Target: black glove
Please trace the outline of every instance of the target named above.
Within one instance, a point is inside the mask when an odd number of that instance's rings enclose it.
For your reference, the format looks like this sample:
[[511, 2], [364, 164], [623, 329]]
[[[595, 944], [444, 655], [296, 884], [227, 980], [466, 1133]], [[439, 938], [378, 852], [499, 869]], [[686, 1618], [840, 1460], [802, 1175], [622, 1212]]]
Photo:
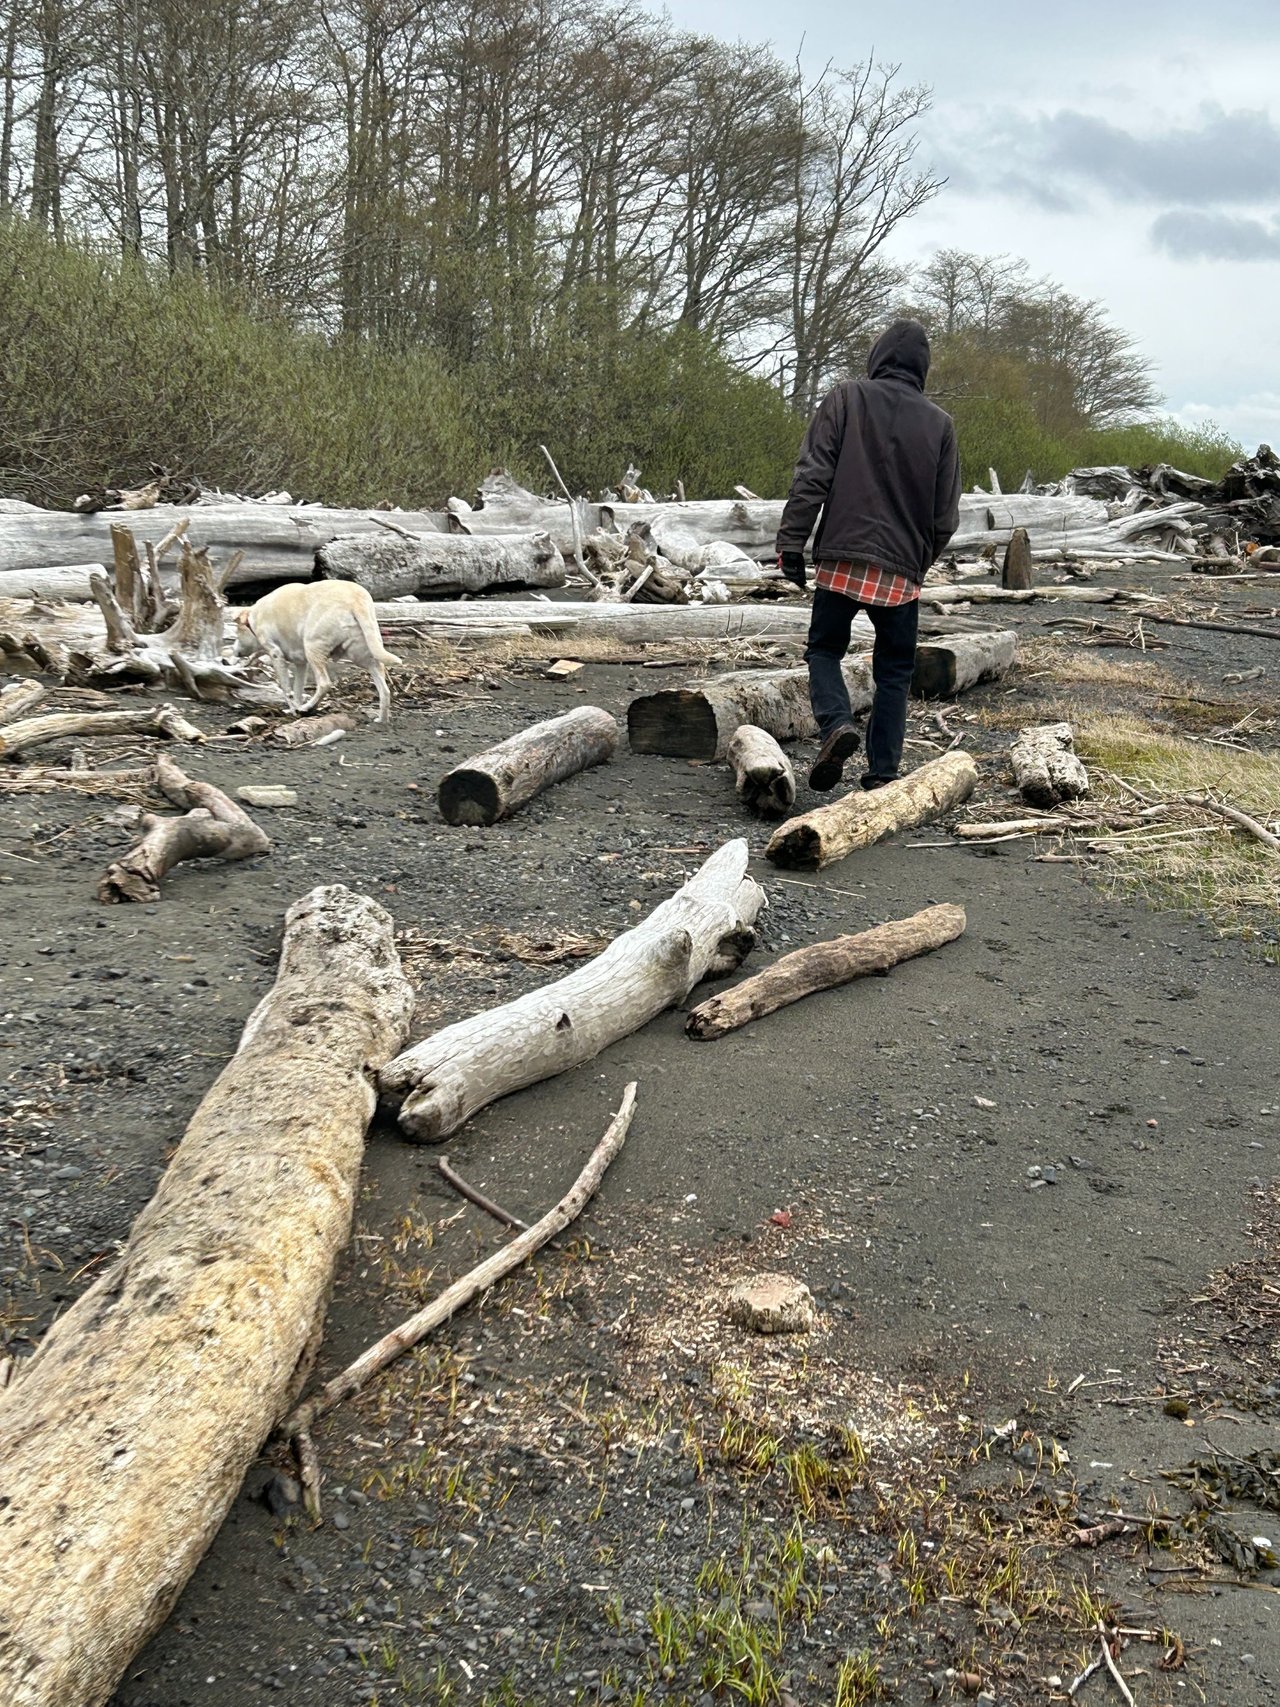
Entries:
[[805, 590], [807, 580], [805, 559], [801, 552], [791, 551], [779, 551], [777, 561], [778, 567], [784, 578], [791, 582], [801, 591]]

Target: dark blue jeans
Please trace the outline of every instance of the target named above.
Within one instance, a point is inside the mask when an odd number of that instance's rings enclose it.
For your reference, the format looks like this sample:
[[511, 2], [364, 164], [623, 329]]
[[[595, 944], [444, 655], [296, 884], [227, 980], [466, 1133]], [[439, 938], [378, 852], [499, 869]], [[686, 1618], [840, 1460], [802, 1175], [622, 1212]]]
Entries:
[[823, 739], [853, 719], [841, 665], [849, 647], [853, 619], [859, 607], [866, 610], [875, 630], [872, 668], [875, 692], [865, 734], [866, 776], [885, 781], [897, 777], [905, 738], [908, 697], [914, 669], [919, 609], [918, 600], [895, 606], [860, 605], [845, 595], [816, 587], [805, 657], [809, 668], [811, 705]]

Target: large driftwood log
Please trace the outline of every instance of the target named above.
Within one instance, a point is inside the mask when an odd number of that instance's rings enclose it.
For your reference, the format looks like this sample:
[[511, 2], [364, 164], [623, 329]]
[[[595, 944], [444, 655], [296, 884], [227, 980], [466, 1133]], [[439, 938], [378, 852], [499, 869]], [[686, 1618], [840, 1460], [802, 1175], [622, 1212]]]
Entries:
[[143, 839], [119, 861], [112, 863], [98, 885], [98, 899], [105, 903], [159, 901], [161, 879], [179, 862], [202, 858], [236, 861], [269, 853], [272, 847], [268, 837], [238, 804], [213, 785], [190, 779], [163, 753], [156, 758], [155, 783], [168, 800], [184, 809], [183, 817], [165, 818], [147, 814], [142, 818]]
[[414, 998], [396, 955], [391, 918], [377, 904], [338, 885], [315, 889], [289, 910], [276, 985], [251, 1015], [235, 1055], [204, 1097], [151, 1202], [136, 1221], [123, 1254], [58, 1321], [0, 1398], [0, 1676], [5, 1707], [101, 1707], [138, 1647], [163, 1622], [219, 1526], [261, 1444], [291, 1405], [320, 1327], [336, 1261], [348, 1239], [366, 1128], [375, 1107], [369, 1076], [404, 1041]]
[[1013, 629], [955, 636], [950, 638], [926, 641], [918, 646], [912, 685], [912, 692], [923, 699], [950, 698], [981, 682], [1001, 678], [1015, 664], [1017, 652], [1017, 633]]
[[[810, 738], [818, 732], [809, 702], [809, 680], [807, 668], [776, 671], [747, 670], [725, 674], [686, 688], [664, 690], [632, 699], [628, 709], [628, 729], [631, 751], [710, 761], [725, 759], [734, 731], [748, 723], [781, 740]], [[869, 661], [864, 655], [849, 655], [842, 666], [854, 712], [868, 709], [873, 691]]]
[[958, 750], [931, 761], [904, 777], [870, 792], [854, 791], [827, 805], [788, 821], [775, 832], [766, 850], [767, 858], [783, 867], [821, 868], [889, 835], [934, 820], [965, 800], [977, 785], [978, 771], [969, 754]]
[[542, 790], [592, 766], [610, 761], [616, 749], [619, 728], [611, 714], [597, 707], [583, 706], [556, 718], [536, 723], [499, 745], [456, 766], [443, 777], [438, 788], [438, 806], [446, 822], [453, 825], [490, 825], [510, 814]]
[[376, 601], [406, 596], [425, 598], [482, 592], [499, 587], [560, 587], [566, 582], [565, 563], [549, 534], [532, 532], [499, 538], [480, 539], [459, 535], [433, 534], [414, 539], [385, 529], [373, 535], [338, 538], [316, 551], [316, 569], [322, 578], [356, 581], [367, 589]]
[[1072, 726], [1066, 722], [1023, 728], [1012, 745], [1010, 755], [1015, 781], [1025, 799], [1032, 805], [1048, 808], [1066, 800], [1079, 798], [1089, 793], [1089, 779], [1083, 764], [1074, 751]]
[[567, 976], [512, 1002], [451, 1025], [409, 1048], [386, 1066], [378, 1078], [382, 1096], [398, 1108], [401, 1127], [417, 1141], [439, 1141], [493, 1100], [581, 1064], [682, 999], [707, 973], [729, 971], [753, 945], [753, 923], [765, 900], [762, 888], [747, 876], [748, 846], [741, 838], [724, 844], [685, 885], [635, 928], [622, 934], [602, 953]]
[[0, 736], [0, 757], [9, 758], [32, 747], [53, 741], [93, 735], [160, 734], [188, 741], [202, 741], [203, 733], [179, 714], [171, 705], [126, 711], [51, 713], [6, 725]]
[[103, 563], [82, 563], [54, 566], [34, 566], [29, 569], [0, 571], [0, 597], [33, 598], [52, 601], [87, 602], [90, 598], [90, 575], [106, 573]]
[[794, 951], [759, 973], [700, 1004], [690, 1012], [685, 1027], [687, 1035], [700, 1041], [716, 1038], [816, 992], [848, 983], [858, 978], [886, 972], [901, 961], [932, 950], [961, 936], [966, 926], [965, 912], [959, 905], [933, 905], [909, 917]]
[[0, 726], [10, 724], [23, 717], [45, 698], [48, 691], [44, 685], [34, 680], [26, 679], [0, 689]]
[[772, 735], [756, 726], [747, 724], [737, 729], [729, 742], [727, 756], [734, 771], [736, 794], [751, 811], [770, 818], [782, 818], [794, 803], [796, 792], [795, 776], [791, 763]]

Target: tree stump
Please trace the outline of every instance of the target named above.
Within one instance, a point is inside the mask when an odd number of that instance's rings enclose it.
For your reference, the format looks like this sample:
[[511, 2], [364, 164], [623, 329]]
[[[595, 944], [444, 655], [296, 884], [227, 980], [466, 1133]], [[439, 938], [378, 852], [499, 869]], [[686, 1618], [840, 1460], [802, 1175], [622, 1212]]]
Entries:
[[964, 634], [921, 643], [917, 649], [912, 691], [918, 698], [950, 698], [981, 682], [1001, 678], [1016, 662], [1017, 634], [1012, 630]]
[[773, 863], [788, 868], [820, 868], [842, 858], [854, 850], [874, 844], [883, 837], [936, 819], [967, 798], [979, 780], [976, 765], [968, 754], [957, 750], [925, 764], [908, 775], [871, 792], [854, 791], [827, 805], [787, 821], [775, 832], [765, 852]]
[[1013, 528], [1004, 556], [1001, 586], [1007, 590], [1024, 590], [1033, 586], [1033, 561], [1029, 534], [1024, 527]]
[[226, 1514], [261, 1444], [292, 1403], [318, 1335], [337, 1259], [348, 1241], [366, 1129], [376, 1104], [369, 1075], [405, 1040], [414, 994], [399, 965], [390, 916], [373, 902], [338, 885], [316, 888], [289, 910], [276, 983], [248, 1020], [237, 1052], [208, 1091], [118, 1260], [58, 1319], [0, 1399], [0, 1669], [5, 1707], [101, 1707], [140, 1645], [162, 1624]]
[[796, 788], [793, 766], [772, 735], [749, 723], [739, 728], [728, 743], [728, 759], [734, 770], [737, 796], [750, 810], [764, 817], [782, 818], [795, 802]]
[[1023, 728], [1012, 745], [1010, 756], [1015, 781], [1023, 796], [1030, 804], [1047, 808], [1066, 800], [1079, 798], [1089, 793], [1089, 779], [1083, 763], [1074, 752], [1072, 726], [1066, 722]]
[[554, 719], [541, 722], [449, 771], [439, 784], [438, 803], [442, 816], [451, 825], [490, 825], [507, 816], [544, 789], [591, 766], [607, 762], [615, 752], [619, 733], [615, 718], [600, 708], [585, 705]]

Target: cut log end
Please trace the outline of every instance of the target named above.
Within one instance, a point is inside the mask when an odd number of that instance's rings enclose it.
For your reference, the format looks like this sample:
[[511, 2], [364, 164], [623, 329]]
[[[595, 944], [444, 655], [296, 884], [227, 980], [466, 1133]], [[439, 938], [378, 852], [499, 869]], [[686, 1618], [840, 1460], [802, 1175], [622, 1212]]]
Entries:
[[497, 782], [484, 771], [463, 766], [449, 773], [441, 782], [438, 797], [440, 812], [447, 823], [456, 826], [490, 826], [496, 822], [502, 812], [502, 798]]
[[628, 709], [628, 739], [632, 752], [712, 762], [715, 758], [718, 735], [717, 721], [712, 706], [701, 692], [684, 689], [674, 689], [645, 696], [632, 701]]

